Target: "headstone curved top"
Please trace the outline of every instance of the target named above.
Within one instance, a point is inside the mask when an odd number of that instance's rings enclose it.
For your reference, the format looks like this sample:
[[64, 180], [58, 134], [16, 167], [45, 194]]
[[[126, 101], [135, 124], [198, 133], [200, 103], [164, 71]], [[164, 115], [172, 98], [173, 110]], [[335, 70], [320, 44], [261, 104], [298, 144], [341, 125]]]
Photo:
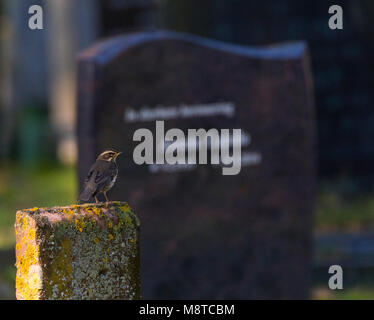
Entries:
[[83, 51], [78, 54], [78, 59], [81, 60], [91, 59], [100, 64], [105, 64], [109, 62], [117, 56], [131, 48], [152, 41], [163, 41], [168, 40], [189, 42], [194, 44], [213, 49], [225, 51], [230, 53], [252, 57], [256, 57], [264, 59], [289, 59], [300, 58], [304, 53], [307, 46], [305, 42], [301, 41], [297, 41], [271, 46], [265, 48], [257, 47], [251, 47], [226, 43], [204, 38], [190, 34], [167, 31], [158, 31], [156, 32], [136, 32], [111, 38], [97, 43], [91, 47]]
[[[260, 48], [231, 45], [186, 34], [164, 31], [127, 34], [100, 42], [78, 55], [78, 125], [79, 161], [78, 166], [80, 186], [90, 165], [101, 151], [111, 147], [124, 152], [118, 159], [119, 176], [116, 184], [109, 193], [111, 200], [127, 200], [137, 212], [142, 222], [141, 237], [141, 258], [143, 298], [307, 298], [311, 270], [312, 216], [314, 194], [315, 152], [313, 92], [307, 45], [302, 41]], [[134, 141], [134, 133], [139, 129], [148, 129], [154, 136], [153, 161], [161, 154], [164, 160], [164, 149], [159, 149], [157, 137], [156, 126], [161, 123], [164, 134], [174, 128], [180, 129], [187, 136], [189, 129], [231, 129], [241, 129], [241, 169], [236, 175], [222, 175], [222, 164], [136, 164], [133, 158], [134, 149], [141, 141]], [[236, 145], [233, 139], [228, 145]]]

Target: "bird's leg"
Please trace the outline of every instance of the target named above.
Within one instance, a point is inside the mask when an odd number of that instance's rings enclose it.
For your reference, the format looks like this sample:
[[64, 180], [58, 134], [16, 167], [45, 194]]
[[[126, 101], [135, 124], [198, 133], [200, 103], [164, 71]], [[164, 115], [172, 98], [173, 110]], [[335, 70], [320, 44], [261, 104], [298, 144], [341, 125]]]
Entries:
[[96, 195], [94, 196], [96, 203], [99, 203], [99, 201]]
[[110, 203], [109, 202], [109, 200], [107, 196], [106, 192], [103, 192], [104, 195], [106, 200], [106, 204]]

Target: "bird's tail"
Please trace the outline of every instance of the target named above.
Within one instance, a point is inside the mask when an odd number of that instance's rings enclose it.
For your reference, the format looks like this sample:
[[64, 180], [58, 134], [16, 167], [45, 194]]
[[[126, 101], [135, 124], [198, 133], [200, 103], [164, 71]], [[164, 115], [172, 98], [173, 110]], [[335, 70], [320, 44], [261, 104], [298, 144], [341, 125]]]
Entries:
[[86, 186], [86, 187], [83, 191], [78, 198], [78, 203], [83, 203], [89, 201], [89, 200], [93, 195], [96, 190], [93, 188], [88, 187], [90, 186]]

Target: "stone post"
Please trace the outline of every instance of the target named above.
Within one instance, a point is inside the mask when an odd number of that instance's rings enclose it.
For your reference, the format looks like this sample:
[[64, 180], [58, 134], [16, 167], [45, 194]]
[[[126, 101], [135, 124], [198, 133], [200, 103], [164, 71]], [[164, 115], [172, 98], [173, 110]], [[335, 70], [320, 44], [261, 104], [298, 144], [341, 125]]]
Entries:
[[35, 208], [18, 211], [16, 215], [15, 231], [16, 235], [16, 265], [17, 269], [16, 284], [16, 293], [17, 299], [35, 300], [82, 299], [141, 299], [140, 274], [139, 238], [139, 221], [126, 202], [110, 202], [110, 203], [74, 205], [63, 207], [41, 208]]

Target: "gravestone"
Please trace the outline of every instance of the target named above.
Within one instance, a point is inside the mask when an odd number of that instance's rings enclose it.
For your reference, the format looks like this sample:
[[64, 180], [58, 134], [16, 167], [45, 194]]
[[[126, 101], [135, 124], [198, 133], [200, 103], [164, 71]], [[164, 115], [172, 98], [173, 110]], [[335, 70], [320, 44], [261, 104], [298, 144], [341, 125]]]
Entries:
[[[166, 0], [162, 2], [163, 24], [165, 28], [192, 33], [224, 41], [245, 45], [262, 45], [300, 39], [307, 40], [312, 58], [312, 62], [318, 123], [318, 170], [321, 178], [337, 178], [342, 177], [350, 183], [347, 188], [349, 192], [356, 185], [370, 192], [373, 188], [374, 174], [372, 167], [374, 159], [374, 148], [372, 142], [374, 138], [374, 99], [373, 80], [374, 70], [372, 59], [374, 52], [373, 38], [374, 28], [374, 2], [370, 0], [343, 0], [332, 2], [321, 0], [286, 0], [282, 1], [264, 0], [260, 2], [255, 0], [237, 1], [228, 0], [214, 1], [201, 1], [197, 0], [181, 1]], [[331, 5], [339, 5], [343, 8], [344, 30], [330, 30], [328, 22], [332, 15], [327, 11]]]
[[[133, 33], [100, 42], [79, 54], [78, 104], [79, 182], [81, 187], [89, 167], [99, 153], [109, 147], [124, 152], [118, 159], [119, 177], [116, 184], [109, 193], [110, 200], [127, 200], [142, 221], [141, 246], [142, 298], [248, 298], [307, 298], [312, 264], [312, 217], [314, 194], [314, 119], [311, 77], [307, 47], [303, 41], [261, 48], [235, 46], [184, 34], [159, 31], [146, 33]], [[223, 175], [221, 165], [205, 165], [135, 164], [132, 154], [141, 141], [132, 141], [135, 131], [142, 128], [149, 129], [155, 138], [156, 121], [164, 121], [165, 131], [177, 127], [187, 135], [188, 129], [241, 129], [241, 171], [235, 175]]]

